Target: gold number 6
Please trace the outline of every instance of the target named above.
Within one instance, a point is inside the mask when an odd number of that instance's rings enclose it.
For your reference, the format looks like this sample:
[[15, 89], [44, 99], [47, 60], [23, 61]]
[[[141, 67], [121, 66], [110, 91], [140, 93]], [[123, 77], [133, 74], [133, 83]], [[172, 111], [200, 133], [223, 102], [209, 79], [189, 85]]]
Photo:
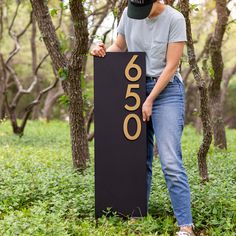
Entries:
[[[138, 55], [134, 55], [126, 67], [125, 71], [125, 75], [128, 80], [132, 82], [134, 82], [140, 79], [142, 74], [142, 71], [140, 66], [136, 64], [134, 64], [135, 61], [138, 57]], [[130, 75], [130, 71], [132, 68], [136, 69], [137, 73], [137, 75], [133, 77]]]

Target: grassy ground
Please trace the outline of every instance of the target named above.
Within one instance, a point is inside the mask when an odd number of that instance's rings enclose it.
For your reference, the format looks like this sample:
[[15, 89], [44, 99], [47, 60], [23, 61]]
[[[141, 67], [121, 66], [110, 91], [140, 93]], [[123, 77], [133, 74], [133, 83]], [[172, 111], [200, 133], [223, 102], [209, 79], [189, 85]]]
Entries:
[[[154, 163], [154, 179], [150, 205], [150, 211], [147, 217], [135, 221], [131, 220], [124, 221], [117, 217], [101, 218], [97, 223], [94, 218], [94, 189], [93, 142], [90, 146], [91, 159], [84, 174], [77, 174], [72, 167], [68, 123], [54, 121], [49, 123], [35, 122], [29, 122], [24, 136], [20, 138], [13, 135], [8, 122], [0, 123], [0, 235], [79, 235], [83, 236], [92, 235], [154, 235], [165, 236], [172, 235], [177, 229], [158, 159]], [[200, 138], [191, 127], [185, 127], [183, 139], [183, 155], [191, 186], [193, 213], [194, 221], [198, 235], [229, 236], [236, 235], [236, 218], [235, 214], [236, 210], [236, 130], [227, 130], [227, 135], [229, 147], [227, 152], [211, 148], [208, 159], [210, 182], [204, 185], [200, 184], [197, 166], [196, 153], [200, 142]]]

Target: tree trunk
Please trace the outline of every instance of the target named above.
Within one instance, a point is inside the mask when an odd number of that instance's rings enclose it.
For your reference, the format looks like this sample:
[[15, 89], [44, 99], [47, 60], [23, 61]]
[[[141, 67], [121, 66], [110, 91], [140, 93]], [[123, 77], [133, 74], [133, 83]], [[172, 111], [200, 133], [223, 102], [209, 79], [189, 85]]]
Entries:
[[222, 109], [221, 98], [221, 84], [223, 76], [224, 66], [222, 54], [221, 50], [222, 46], [223, 39], [228, 21], [229, 11], [227, 8], [227, 0], [216, 0], [217, 20], [214, 33], [212, 36], [209, 47], [209, 52], [210, 52], [212, 68], [214, 72], [212, 76], [211, 81], [209, 88], [210, 99], [212, 106], [211, 112], [212, 118], [214, 138], [214, 145], [219, 148], [223, 149], [227, 149], [226, 135]]
[[[34, 76], [37, 66], [37, 53], [36, 40], [37, 33], [36, 20], [34, 14], [32, 14], [32, 26], [31, 41], [31, 45], [32, 63], [32, 73]], [[39, 118], [40, 107], [41, 106], [37, 105], [33, 108], [32, 117], [33, 121], [34, 120]], [[40, 90], [40, 79], [39, 77], [39, 82], [36, 84], [34, 94], [35, 92], [35, 95], [39, 94]]]
[[72, 151], [73, 162], [75, 167], [79, 169], [84, 169], [86, 166], [86, 159], [88, 156], [88, 149], [87, 134], [85, 130], [85, 124], [83, 114], [83, 103], [80, 79], [77, 78], [80, 73], [81, 68], [70, 68], [69, 78], [70, 82], [69, 97], [69, 109], [70, 129], [71, 133]]
[[[86, 165], [86, 160], [89, 156], [87, 134], [85, 126], [85, 122], [83, 114], [83, 102], [81, 84], [81, 78], [83, 66], [84, 56], [86, 55], [88, 47], [88, 36], [87, 19], [83, 7], [82, 0], [70, 0], [70, 8], [73, 22], [76, 41], [75, 42], [70, 61], [69, 71], [69, 75], [68, 77], [70, 89], [69, 90], [69, 113], [71, 128], [71, 134], [73, 157], [74, 155], [79, 158], [73, 158], [75, 166], [84, 169]], [[80, 147], [81, 148], [77, 148], [78, 142]]]
[[[40, 104], [39, 104], [35, 106], [34, 107], [32, 112], [32, 116], [31, 118], [32, 120], [36, 120], [39, 119], [40, 115]], [[35, 95], [40, 93], [41, 89], [40, 86], [40, 82], [39, 80], [39, 84], [38, 82], [35, 89]], [[40, 80], [40, 77], [39, 79]]]
[[129, 2], [125, 0], [121, 0], [119, 1], [118, 2], [118, 7], [117, 5], [118, 9], [117, 19], [118, 23], [119, 23], [123, 12], [125, 8], [126, 6], [127, 8], [128, 3]]
[[87, 136], [85, 128], [83, 113], [83, 103], [81, 85], [80, 79], [83, 60], [87, 52], [88, 35], [87, 24], [87, 20], [84, 11], [82, 0], [71, 0], [69, 3], [73, 21], [75, 34], [75, 38], [74, 47], [72, 51], [71, 57], [68, 61], [60, 50], [60, 45], [51, 19], [46, 1], [30, 0], [35, 13], [39, 28], [43, 37], [44, 42], [47, 48], [53, 63], [57, 71], [61, 70], [66, 77], [62, 84], [64, 90], [69, 98], [69, 107], [70, 129], [72, 148], [72, 156], [74, 167], [79, 170], [85, 169], [86, 165], [86, 160], [89, 156], [88, 147]]
[[212, 95], [211, 100], [212, 107], [211, 108], [212, 122], [214, 138], [214, 146], [215, 146], [221, 149], [227, 149], [227, 142], [226, 137], [225, 126], [224, 121], [222, 107], [220, 90], [218, 95], [217, 93], [214, 97]]
[[200, 116], [202, 121], [203, 129], [203, 141], [199, 149], [198, 154], [198, 163], [200, 175], [202, 179], [203, 183], [204, 182], [209, 180], [207, 162], [207, 154], [209, 150], [212, 140], [212, 130], [210, 117], [210, 113], [208, 95], [208, 91], [205, 83], [204, 86], [200, 87], [199, 85], [200, 98], [200, 102], [201, 112]]
[[[4, 94], [3, 81], [2, 81], [0, 77], [0, 121], [1, 119], [2, 121], [5, 117], [5, 107], [4, 100], [4, 96], [3, 92]], [[1, 78], [1, 69], [0, 71], [0, 76]]]
[[189, 10], [190, 12], [189, 4], [189, 0], [180, 0], [179, 2], [181, 11], [186, 19], [187, 32], [187, 36], [188, 40], [187, 43], [187, 48], [188, 58], [190, 66], [198, 87], [200, 96], [200, 116], [202, 121], [203, 129], [203, 140], [198, 152], [198, 161], [199, 171], [202, 181], [208, 181], [209, 178], [208, 173], [207, 163], [206, 159], [209, 148], [212, 141], [212, 132], [210, 116], [210, 112], [208, 98], [208, 92], [206, 82], [202, 77], [197, 63], [195, 51], [192, 37], [191, 24], [189, 17]]

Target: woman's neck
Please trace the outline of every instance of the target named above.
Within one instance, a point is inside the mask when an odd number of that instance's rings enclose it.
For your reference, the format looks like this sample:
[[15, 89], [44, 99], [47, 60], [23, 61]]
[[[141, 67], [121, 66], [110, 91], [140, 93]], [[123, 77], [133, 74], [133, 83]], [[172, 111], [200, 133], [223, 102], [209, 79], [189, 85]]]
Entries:
[[164, 10], [166, 7], [167, 6], [159, 2], [155, 2], [153, 5], [152, 9], [148, 17], [149, 19], [154, 18], [161, 14]]

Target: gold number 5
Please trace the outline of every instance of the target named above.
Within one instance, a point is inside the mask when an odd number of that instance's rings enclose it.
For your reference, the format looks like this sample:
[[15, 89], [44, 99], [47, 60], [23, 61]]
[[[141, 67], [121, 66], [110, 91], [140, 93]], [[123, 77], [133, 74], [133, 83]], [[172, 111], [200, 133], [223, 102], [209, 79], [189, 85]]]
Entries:
[[133, 97], [135, 100], [136, 101], [134, 106], [130, 106], [126, 104], [125, 107], [126, 110], [130, 111], [134, 111], [138, 109], [141, 103], [141, 102], [140, 98], [138, 94], [134, 92], [131, 92], [131, 89], [138, 89], [140, 87], [139, 84], [128, 84], [126, 95], [126, 99], [130, 97]]

